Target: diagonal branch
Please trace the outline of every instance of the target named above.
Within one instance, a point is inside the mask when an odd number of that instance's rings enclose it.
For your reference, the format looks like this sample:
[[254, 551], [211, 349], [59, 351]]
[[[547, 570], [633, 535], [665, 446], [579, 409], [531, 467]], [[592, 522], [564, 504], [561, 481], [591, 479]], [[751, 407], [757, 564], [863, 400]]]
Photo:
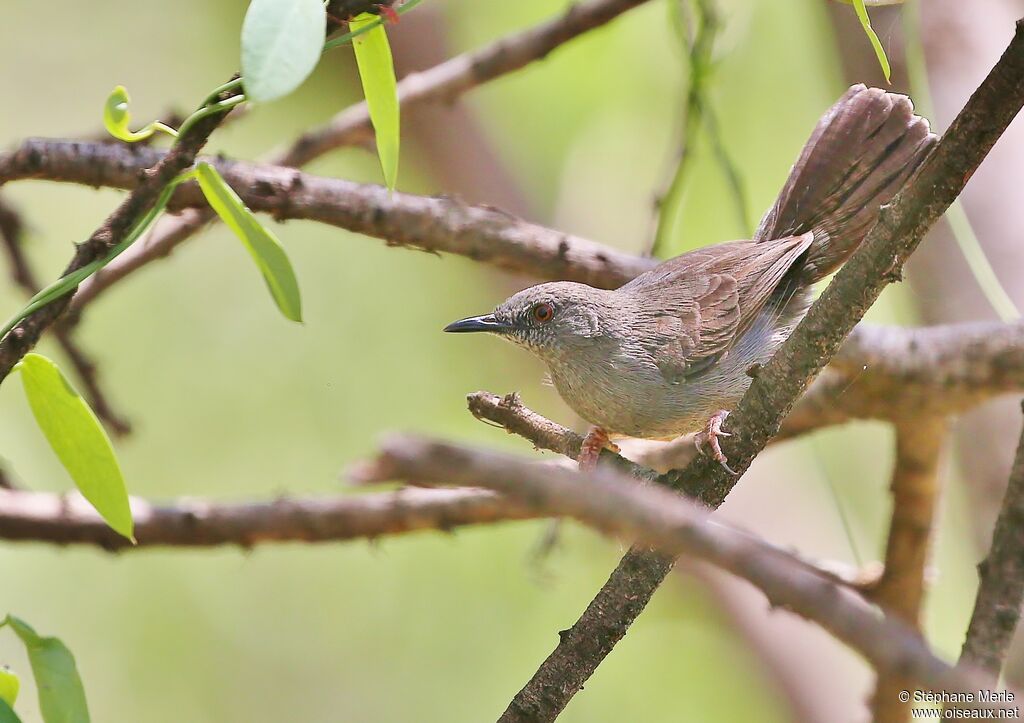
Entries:
[[993, 534], [991, 547], [986, 558], [979, 566], [980, 584], [961, 656], [961, 662], [976, 665], [985, 672], [986, 687], [991, 687], [998, 679], [1011, 641], [1018, 624], [1024, 599], [1024, 432], [1022, 432], [1006, 491]]
[[[109, 430], [119, 435], [124, 435], [131, 431], [131, 424], [113, 408], [100, 385], [95, 363], [77, 343], [66, 324], [60, 322], [55, 329], [56, 339], [73, 366], [83, 386], [86, 399], [91, 407]], [[0, 198], [0, 243], [8, 255], [12, 279], [31, 297], [41, 288], [25, 255], [22, 246], [23, 225], [20, 216]]]
[[[955, 668], [934, 656], [914, 631], [895, 619], [882, 616], [857, 593], [822, 576], [776, 548], [764, 545], [754, 537], [711, 521], [707, 511], [669, 491], [638, 482], [606, 467], [589, 476], [571, 468], [541, 467], [519, 458], [480, 451], [405, 435], [384, 440], [378, 458], [353, 471], [357, 481], [374, 482], [399, 479], [427, 485], [456, 484], [482, 486], [510, 496], [537, 513], [567, 515], [620, 539], [641, 541], [665, 550], [664, 561], [679, 553], [701, 558], [751, 582], [765, 593], [772, 604], [812, 620], [865, 657], [877, 670], [905, 675], [925, 689], [977, 693], [982, 678], [971, 668]], [[542, 709], [503, 716], [503, 720], [535, 720], [546, 711]], [[981, 705], [998, 707], [999, 702]]]
[[[733, 467], [744, 473], [753, 459], [778, 431], [786, 414], [888, 283], [900, 279], [902, 266], [930, 226], [951, 203], [1024, 103], [1024, 23], [1018, 23], [1017, 31], [1007, 50], [904, 190], [884, 211], [860, 249], [851, 257], [770, 362], [758, 371], [748, 391], [725, 424], [731, 435], [722, 446]], [[619, 638], [594, 653], [573, 654], [576, 633], [602, 638], [616, 635], [637, 613], [632, 607], [623, 617], [599, 616], [588, 608], [510, 705], [504, 720], [554, 720]], [[660, 585], [670, 568], [662, 555], [645, 554], [635, 548], [628, 553], [597, 597], [612, 593], [646, 601]], [[668, 473], [660, 481], [715, 509], [738, 481], [714, 462], [699, 456], [683, 470]], [[628, 578], [630, 583], [627, 591], [619, 585]]]
[[[175, 141], [170, 151], [139, 175], [137, 186], [92, 234], [86, 241], [76, 246], [76, 251], [63, 275], [73, 272], [106, 255], [129, 233], [134, 223], [153, 206], [161, 192], [177, 175], [190, 167], [209, 136], [230, 111], [229, 109], [203, 117]], [[0, 383], [5, 379], [18, 361], [33, 348], [46, 328], [53, 324], [70, 303], [70, 293], [41, 308], [17, 324], [0, 342]]]

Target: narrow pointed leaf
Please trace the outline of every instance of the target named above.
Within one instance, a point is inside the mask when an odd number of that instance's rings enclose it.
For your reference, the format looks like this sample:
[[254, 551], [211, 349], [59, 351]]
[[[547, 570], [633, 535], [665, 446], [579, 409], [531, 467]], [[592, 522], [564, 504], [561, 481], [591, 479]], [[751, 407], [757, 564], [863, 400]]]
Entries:
[[301, 322], [301, 299], [297, 280], [290, 262], [280, 242], [268, 229], [264, 228], [214, 167], [206, 163], [199, 163], [196, 168], [196, 177], [207, 200], [216, 213], [239, 238], [249, 251], [261, 272], [275, 302], [284, 316], [292, 321]]
[[5, 666], [0, 668], [0, 701], [6, 702], [9, 706], [13, 706], [17, 698], [20, 687], [20, 681], [18, 677], [15, 673]]
[[72, 654], [58, 638], [39, 636], [32, 627], [18, 618], [8, 614], [5, 622], [11, 626], [26, 648], [38, 691], [40, 708], [45, 723], [89, 723], [90, 719], [83, 686]]
[[873, 48], [886, 80], [888, 83], [890, 80], [891, 70], [889, 62], [885, 52], [877, 35], [871, 26], [870, 19], [865, 6], [865, 0], [851, 0], [863, 29], [867, 36]]
[[386, 186], [393, 191], [397, 181], [399, 155], [400, 113], [392, 55], [384, 26], [376, 15], [364, 13], [350, 21], [350, 31], [357, 32], [371, 24], [371, 29], [356, 36], [352, 40], [364, 94], [375, 133], [376, 145]]
[[1, 698], [0, 699], [0, 723], [23, 723], [14, 711], [11, 705]]
[[243, 82], [247, 98], [256, 101], [268, 101], [284, 96], [296, 89], [314, 69], [322, 51], [326, 30], [326, 14], [321, 0], [252, 0], [243, 21], [241, 44], [242, 48], [241, 59]]
[[18, 366], [29, 404], [38, 425], [55, 453], [84, 497], [91, 503], [111, 528], [132, 540], [133, 524], [124, 480], [110, 440], [94, 413], [52, 361], [38, 354], [28, 353]]

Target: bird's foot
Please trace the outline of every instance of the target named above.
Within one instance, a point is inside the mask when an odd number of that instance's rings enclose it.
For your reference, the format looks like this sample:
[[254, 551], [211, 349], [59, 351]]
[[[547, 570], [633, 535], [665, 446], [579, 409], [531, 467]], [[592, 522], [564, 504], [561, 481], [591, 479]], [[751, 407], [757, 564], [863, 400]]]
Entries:
[[577, 461], [581, 471], [590, 472], [596, 469], [598, 459], [602, 450], [607, 448], [616, 453], [620, 451], [618, 446], [613, 443], [604, 429], [596, 426], [591, 426], [584, 438]]
[[694, 442], [699, 452], [703, 454], [708, 454], [724, 468], [729, 474], [737, 475], [729, 466], [727, 458], [721, 449], [718, 437], [730, 437], [732, 435], [721, 430], [722, 425], [730, 412], [720, 409], [709, 418], [703, 430], [694, 436]]

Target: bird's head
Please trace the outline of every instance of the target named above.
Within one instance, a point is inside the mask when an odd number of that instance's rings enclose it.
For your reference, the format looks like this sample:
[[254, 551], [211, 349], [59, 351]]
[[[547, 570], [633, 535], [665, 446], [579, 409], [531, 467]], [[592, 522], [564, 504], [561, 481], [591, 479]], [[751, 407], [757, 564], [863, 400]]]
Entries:
[[517, 293], [498, 306], [492, 313], [459, 320], [445, 327], [445, 332], [490, 332], [529, 350], [546, 361], [553, 362], [582, 347], [591, 346], [607, 332], [607, 315], [617, 313], [609, 295], [615, 293], [572, 282], [552, 282], [531, 287]]

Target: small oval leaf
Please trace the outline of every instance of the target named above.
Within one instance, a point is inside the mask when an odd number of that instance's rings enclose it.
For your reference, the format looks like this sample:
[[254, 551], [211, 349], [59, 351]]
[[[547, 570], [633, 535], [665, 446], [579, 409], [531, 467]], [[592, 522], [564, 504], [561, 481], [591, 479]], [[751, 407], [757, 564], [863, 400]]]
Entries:
[[20, 681], [17, 675], [7, 667], [0, 667], [0, 700], [5, 702], [12, 708], [17, 698], [20, 687]]
[[399, 156], [400, 112], [392, 55], [385, 29], [378, 16], [367, 13], [362, 13], [350, 21], [350, 30], [357, 33], [365, 26], [374, 24], [369, 30], [356, 36], [352, 40], [361, 81], [375, 135], [377, 151], [380, 161], [386, 186], [393, 191], [397, 181]]
[[18, 618], [8, 614], [6, 621], [25, 645], [38, 690], [40, 709], [45, 723], [89, 723], [90, 719], [83, 686], [73, 656], [66, 646], [56, 637], [40, 637], [32, 627]]
[[209, 204], [223, 221], [238, 237], [250, 252], [262, 274], [274, 301], [284, 316], [292, 321], [301, 322], [301, 299], [297, 280], [287, 255], [279, 240], [261, 224], [214, 167], [206, 163], [199, 163], [196, 168], [196, 178]]
[[127, 538], [132, 539], [133, 523], [124, 480], [110, 440], [94, 413], [53, 362], [42, 355], [29, 352], [18, 365], [29, 404], [38, 425], [55, 453], [84, 497], [89, 501], [110, 527]]
[[269, 101], [286, 95], [294, 90], [306, 79], [316, 66], [323, 47], [326, 30], [326, 16], [322, 0], [252, 0], [246, 13], [242, 28], [241, 45], [241, 63], [244, 88], [247, 98], [254, 101]]

